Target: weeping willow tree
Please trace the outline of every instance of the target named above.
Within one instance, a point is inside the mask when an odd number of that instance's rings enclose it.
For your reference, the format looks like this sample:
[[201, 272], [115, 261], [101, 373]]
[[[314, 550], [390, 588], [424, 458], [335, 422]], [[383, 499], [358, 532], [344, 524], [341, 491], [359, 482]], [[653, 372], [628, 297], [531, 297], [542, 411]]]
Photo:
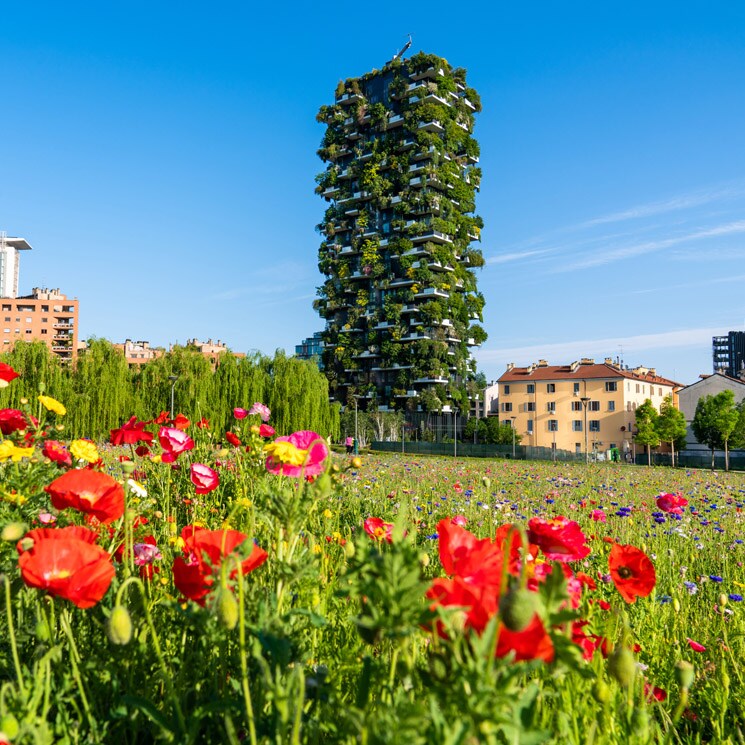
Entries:
[[91, 339], [84, 354], [79, 355], [72, 376], [72, 397], [65, 400], [68, 411], [66, 424], [76, 436], [102, 436], [110, 429], [117, 427], [132, 416], [134, 404], [132, 376], [123, 353], [113, 347], [111, 343], [102, 339]]
[[72, 385], [70, 368], [61, 363], [56, 355], [52, 354], [45, 343], [41, 341], [27, 342], [19, 339], [10, 352], [0, 355], [0, 361], [12, 366], [20, 375], [11, 385], [4, 389], [0, 401], [0, 408], [18, 408], [22, 398], [33, 400], [42, 392], [64, 402], [70, 397]]
[[67, 408], [66, 434], [70, 437], [108, 438], [109, 430], [119, 426], [133, 415], [142, 420], [154, 419], [161, 411], [169, 411], [173, 382], [174, 414], [182, 413], [194, 422], [206, 416], [214, 432], [223, 432], [232, 425], [234, 407], [248, 408], [255, 402], [266, 403], [272, 411], [271, 423], [279, 434], [287, 434], [304, 428], [337, 438], [339, 433], [339, 406], [329, 403], [327, 380], [313, 363], [288, 357], [279, 350], [272, 359], [257, 353], [241, 359], [229, 354], [222, 355], [214, 372], [208, 360], [195, 349], [177, 347], [138, 370], [130, 369], [122, 352], [103, 339], [93, 339], [74, 367], [65, 366], [42, 342], [18, 342], [11, 352], [0, 357], [22, 375], [0, 394], [0, 408], [18, 408], [23, 397], [33, 400], [43, 387], [45, 393], [64, 403]]

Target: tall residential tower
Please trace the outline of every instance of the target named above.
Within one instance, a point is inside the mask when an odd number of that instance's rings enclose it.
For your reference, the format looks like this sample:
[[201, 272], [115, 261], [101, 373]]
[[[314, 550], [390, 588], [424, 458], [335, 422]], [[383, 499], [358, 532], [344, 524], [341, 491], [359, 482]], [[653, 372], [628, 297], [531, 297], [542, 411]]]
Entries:
[[396, 58], [380, 69], [339, 83], [334, 104], [321, 107], [317, 119], [327, 125], [319, 155], [328, 166], [318, 178], [318, 192], [330, 203], [318, 230], [325, 236], [319, 250], [319, 268], [326, 277], [314, 306], [325, 320], [323, 363], [333, 398], [346, 404], [356, 396], [363, 408], [439, 411], [452, 405], [463, 411], [468, 405], [467, 383], [476, 370], [469, 348], [484, 341], [487, 335], [476, 322], [481, 320], [484, 298], [477, 290], [474, 268], [484, 265], [481, 251], [472, 243], [479, 240], [482, 220], [473, 213], [481, 176], [478, 145], [471, 134], [480, 102], [477, 93], [467, 86], [465, 69], [452, 67], [439, 56], [420, 53], [407, 60]]

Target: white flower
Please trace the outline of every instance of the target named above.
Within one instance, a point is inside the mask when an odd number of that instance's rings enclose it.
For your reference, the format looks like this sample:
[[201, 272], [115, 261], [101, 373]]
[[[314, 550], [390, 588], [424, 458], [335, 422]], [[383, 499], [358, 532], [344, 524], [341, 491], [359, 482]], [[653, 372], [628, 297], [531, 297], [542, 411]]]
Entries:
[[126, 483], [132, 493], [139, 497], [143, 498], [147, 496], [147, 490], [138, 482], [133, 479], [128, 479]]

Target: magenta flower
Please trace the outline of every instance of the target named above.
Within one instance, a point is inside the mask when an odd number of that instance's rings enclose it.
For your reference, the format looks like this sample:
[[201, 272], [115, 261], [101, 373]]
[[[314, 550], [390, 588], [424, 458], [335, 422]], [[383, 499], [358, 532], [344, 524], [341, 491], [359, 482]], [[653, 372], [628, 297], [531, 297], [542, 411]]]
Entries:
[[606, 513], [602, 510], [598, 509], [594, 509], [591, 514], [592, 519], [595, 521], [605, 523], [607, 519]]
[[152, 564], [153, 561], [162, 559], [162, 555], [157, 546], [149, 543], [135, 543], [133, 547], [134, 559], [134, 563], [138, 566], [146, 566]]
[[245, 408], [236, 407], [233, 411], [234, 417], [239, 420], [246, 418], [249, 412]]
[[394, 527], [392, 523], [384, 522], [380, 517], [368, 517], [363, 523], [364, 531], [375, 540], [379, 541], [383, 540], [389, 543], [392, 543], [392, 532]]
[[274, 428], [267, 424], [262, 423], [259, 428], [259, 435], [262, 437], [272, 437], [276, 432]]
[[657, 497], [656, 501], [658, 508], [664, 512], [674, 514], [682, 514], [682, 508], [688, 505], [688, 500], [679, 494], [665, 493], [667, 494], [661, 494]]
[[452, 523], [460, 527], [465, 527], [467, 523], [467, 518], [463, 515], [459, 514], [452, 518]]
[[219, 477], [216, 471], [205, 465], [200, 463], [193, 463], [190, 468], [190, 478], [196, 489], [196, 494], [206, 494], [216, 489], [219, 484]]
[[174, 462], [180, 454], [194, 448], [194, 441], [183, 431], [175, 428], [165, 427], [161, 427], [158, 433], [158, 437], [160, 444], [164, 451], [162, 455], [162, 461], [166, 463]]
[[690, 638], [687, 638], [687, 642], [690, 648], [695, 652], [700, 653], [706, 651], [706, 647], [697, 642]]
[[325, 462], [329, 455], [329, 451], [326, 442], [318, 433], [307, 430], [301, 430], [290, 435], [277, 438], [263, 447], [268, 454], [265, 466], [270, 473], [293, 477], [314, 477], [322, 473], [325, 469]]
[[248, 412], [248, 414], [259, 414], [263, 422], [268, 422], [271, 412], [269, 408], [264, 404], [259, 402], [255, 402], [251, 407]]

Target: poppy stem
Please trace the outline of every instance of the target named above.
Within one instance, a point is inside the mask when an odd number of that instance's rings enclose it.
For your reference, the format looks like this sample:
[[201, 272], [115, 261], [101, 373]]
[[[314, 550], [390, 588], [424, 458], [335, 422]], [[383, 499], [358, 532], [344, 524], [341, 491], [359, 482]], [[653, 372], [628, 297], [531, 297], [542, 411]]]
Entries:
[[242, 564], [235, 556], [234, 560], [237, 566], [238, 578], [239, 602], [238, 606], [239, 614], [239, 645], [241, 672], [241, 685], [243, 694], [250, 739], [251, 745], [257, 745], [255, 721], [248, 676], [248, 665], [246, 647], [245, 618], [245, 599]]
[[77, 684], [81, 701], [86, 715], [91, 733], [96, 732], [97, 728], [96, 723], [92, 715], [79, 667], [80, 656], [69, 621], [69, 613], [68, 609], [64, 609], [60, 615], [60, 622], [70, 645], [70, 658], [73, 677]]
[[6, 612], [8, 627], [8, 634], [11, 647], [14, 665], [18, 682], [18, 687], [25, 702], [26, 696], [26, 692], [18, 653], [12, 613], [12, 600], [11, 596], [10, 583], [7, 575], [2, 575], [5, 588]]

